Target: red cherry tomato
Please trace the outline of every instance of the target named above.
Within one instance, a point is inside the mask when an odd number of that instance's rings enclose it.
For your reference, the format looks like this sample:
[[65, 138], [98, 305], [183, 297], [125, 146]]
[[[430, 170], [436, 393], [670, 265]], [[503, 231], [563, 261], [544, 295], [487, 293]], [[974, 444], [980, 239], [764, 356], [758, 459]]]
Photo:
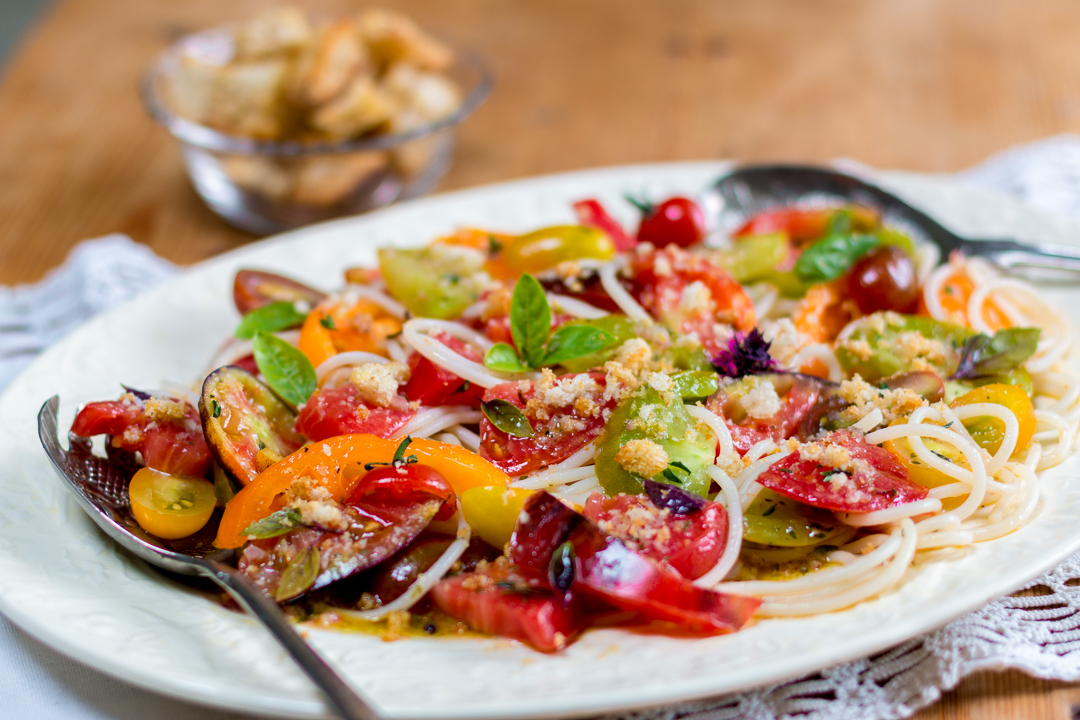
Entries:
[[400, 463], [395, 465], [377, 467], [366, 474], [346, 502], [351, 505], [362, 505], [375, 499], [381, 502], [423, 502], [430, 499], [442, 500], [443, 504], [435, 518], [437, 520], [444, 520], [453, 516], [456, 510], [456, 496], [444, 477], [435, 469], [425, 465]]
[[637, 233], [638, 241], [651, 243], [658, 248], [673, 244], [683, 247], [689, 247], [701, 241], [707, 233], [704, 214], [696, 202], [684, 197], [672, 197], [656, 206], [642, 218]]
[[297, 419], [296, 429], [311, 441], [318, 441], [341, 435], [364, 433], [388, 438], [411, 419], [417, 411], [401, 398], [397, 398], [402, 402], [384, 408], [367, 404], [361, 400], [354, 386], [346, 385], [316, 391], [303, 407]]
[[912, 312], [920, 295], [914, 262], [902, 249], [894, 246], [879, 246], [854, 263], [847, 276], [848, 293], [864, 314], [890, 310], [905, 313]]
[[759, 484], [783, 495], [811, 506], [833, 511], [865, 513], [912, 502], [926, 498], [928, 489], [910, 481], [906, 469], [896, 456], [883, 448], [867, 443], [861, 436], [846, 430], [840, 430], [826, 435], [819, 443], [837, 445], [846, 449], [854, 461], [865, 461], [864, 469], [856, 468], [841, 475], [834, 468], [822, 466], [810, 460], [802, 460], [799, 452], [792, 453], [778, 461], [758, 477]]
[[131, 452], [141, 452], [146, 466], [173, 475], [203, 477], [209, 469], [211, 456], [203, 434], [198, 412], [184, 401], [185, 414], [181, 419], [150, 421], [139, 401], [121, 400], [89, 403], [78, 414], [70, 430], [82, 438], [105, 434], [112, 436], [112, 446]]
[[[411, 372], [410, 378], [402, 390], [402, 394], [411, 401], [415, 401], [427, 406], [452, 405], [467, 405], [473, 407], [479, 407], [484, 388], [469, 383], [458, 376], [432, 362], [418, 353], [413, 353], [407, 360]], [[446, 333], [439, 333], [432, 336], [465, 358], [482, 364], [484, 356], [473, 346]]]

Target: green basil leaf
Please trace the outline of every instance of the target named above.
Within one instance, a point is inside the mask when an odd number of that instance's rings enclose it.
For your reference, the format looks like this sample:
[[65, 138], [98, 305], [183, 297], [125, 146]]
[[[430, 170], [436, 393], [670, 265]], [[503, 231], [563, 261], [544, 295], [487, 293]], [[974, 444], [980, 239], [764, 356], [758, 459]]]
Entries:
[[545, 293], [539, 282], [531, 275], [527, 273], [520, 277], [515, 286], [512, 296], [510, 314], [512, 336], [522, 359], [529, 367], [538, 368], [542, 363], [544, 356], [544, 347], [551, 329], [551, 312]]
[[303, 323], [307, 313], [299, 312], [296, 308], [296, 303], [283, 301], [269, 304], [251, 311], [244, 315], [234, 335], [240, 339], [252, 339], [257, 331], [271, 333], [297, 326]]
[[497, 343], [485, 353], [484, 365], [489, 368], [497, 371], [508, 372], [521, 372], [528, 369], [522, 363], [513, 347], [505, 343]]
[[499, 430], [511, 436], [523, 438], [530, 438], [534, 436], [534, 431], [528, 419], [518, 407], [506, 400], [497, 399], [489, 401], [482, 402], [482, 411], [485, 417]]
[[249, 538], [262, 539], [277, 537], [297, 528], [304, 527], [299, 509], [293, 508], [287, 508], [278, 511], [258, 521], [252, 523], [241, 533]]
[[306, 591], [313, 585], [319, 574], [321, 559], [317, 547], [313, 545], [306, 548], [299, 553], [291, 560], [282, 573], [275, 595], [276, 602], [282, 602], [298, 596]]
[[879, 239], [873, 235], [858, 234], [852, 235], [832, 234], [808, 247], [799, 257], [793, 271], [800, 281], [811, 283], [831, 281], [846, 272], [854, 262], [880, 243]]
[[568, 325], [559, 328], [551, 336], [547, 345], [547, 350], [543, 360], [543, 365], [556, 365], [566, 361], [594, 353], [607, 347], [613, 343], [615, 338], [612, 334], [598, 328], [585, 325]]
[[950, 379], [967, 379], [1006, 374], [1019, 367], [1035, 352], [1041, 331], [1039, 328], [1009, 328], [996, 333], [992, 338], [982, 333], [967, 338], [962, 349], [957, 370]]
[[257, 366], [269, 385], [281, 398], [294, 407], [298, 407], [308, 400], [318, 386], [315, 370], [308, 358], [299, 350], [285, 341], [257, 330], [253, 339], [253, 353]]

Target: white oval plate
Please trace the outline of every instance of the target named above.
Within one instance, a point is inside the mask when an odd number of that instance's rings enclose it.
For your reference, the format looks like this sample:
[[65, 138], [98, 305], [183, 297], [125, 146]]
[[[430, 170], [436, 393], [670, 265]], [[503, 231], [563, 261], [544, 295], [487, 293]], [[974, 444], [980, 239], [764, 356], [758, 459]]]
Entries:
[[[419, 245], [464, 225], [519, 231], [573, 220], [570, 202], [592, 196], [625, 209], [624, 191], [652, 197], [699, 193], [727, 167], [716, 162], [614, 168], [532, 179], [433, 197], [370, 214], [301, 230], [210, 260], [149, 293], [86, 324], [42, 355], [8, 390], [0, 402], [0, 609], [19, 625], [58, 650], [126, 681], [189, 701], [274, 716], [320, 717], [327, 713], [318, 693], [257, 624], [167, 579], [117, 549], [80, 511], [53, 473], [35, 437], [35, 415], [48, 396], [61, 395], [61, 427], [68, 427], [77, 405], [118, 395], [120, 383], [153, 388], [162, 380], [191, 381], [238, 321], [231, 300], [231, 278], [241, 266], [276, 270], [323, 288], [339, 286], [343, 267], [371, 263], [380, 244]], [[763, 621], [735, 635], [703, 639], [648, 636], [613, 630], [590, 632], [561, 654], [543, 655], [501, 639], [409, 639], [387, 644], [372, 636], [311, 630], [310, 640], [391, 718], [523, 718], [596, 714], [705, 697], [786, 679], [881, 650], [936, 627], [1022, 585], [1080, 548], [1078, 459], [1074, 458], [1045, 476], [1040, 511], [1027, 527], [998, 540], [978, 545], [963, 559], [913, 569], [899, 589], [846, 611], [805, 618]], [[978, 236], [1011, 236], [1069, 243], [1078, 236], [1074, 227], [1017, 205], [929, 178], [891, 173], [881, 176], [887, 184], [954, 228]], [[1078, 318], [1080, 290], [1049, 293]]]

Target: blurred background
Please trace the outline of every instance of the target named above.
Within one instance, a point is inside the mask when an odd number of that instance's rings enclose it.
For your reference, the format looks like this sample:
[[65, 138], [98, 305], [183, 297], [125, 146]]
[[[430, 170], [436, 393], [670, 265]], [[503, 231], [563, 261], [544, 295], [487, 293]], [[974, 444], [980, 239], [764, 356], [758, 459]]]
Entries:
[[[480, 51], [493, 67], [497, 82], [490, 100], [462, 126], [456, 158], [440, 189], [453, 189], [543, 173], [625, 163], [695, 159], [822, 161], [845, 156], [879, 167], [931, 171], [956, 171], [1012, 145], [1080, 128], [1080, 6], [1066, 0], [998, 0], [760, 1], [528, 0], [388, 0], [380, 5], [407, 13], [431, 33]], [[250, 241], [251, 237], [222, 223], [197, 199], [185, 175], [178, 147], [166, 131], [147, 117], [135, 88], [155, 55], [183, 34], [251, 16], [271, 4], [256, 0], [6, 0], [0, 3], [0, 46], [5, 54], [0, 85], [0, 212], [6, 235], [0, 242], [0, 283], [35, 281], [79, 240], [112, 232], [124, 232], [173, 261], [190, 263]], [[312, 0], [302, 6], [317, 12], [353, 11], [359, 5], [338, 0]]]

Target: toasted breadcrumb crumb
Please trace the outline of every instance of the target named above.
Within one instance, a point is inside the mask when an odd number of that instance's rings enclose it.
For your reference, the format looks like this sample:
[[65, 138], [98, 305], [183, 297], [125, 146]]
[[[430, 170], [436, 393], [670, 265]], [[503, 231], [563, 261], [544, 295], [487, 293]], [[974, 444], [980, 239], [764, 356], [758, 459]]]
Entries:
[[356, 389], [361, 399], [380, 407], [388, 407], [397, 395], [398, 386], [408, 381], [410, 374], [409, 367], [404, 363], [397, 361], [393, 361], [386, 363], [366, 363], [353, 369], [350, 378], [351, 382]]
[[161, 422], [177, 421], [184, 418], [186, 411], [186, 404], [182, 402], [177, 401], [166, 398], [155, 397], [151, 397], [145, 401], [144, 408], [145, 415], [150, 421]]
[[624, 444], [615, 455], [615, 460], [629, 472], [643, 477], [650, 478], [668, 467], [670, 460], [664, 448], [654, 441], [646, 439], [633, 439]]

